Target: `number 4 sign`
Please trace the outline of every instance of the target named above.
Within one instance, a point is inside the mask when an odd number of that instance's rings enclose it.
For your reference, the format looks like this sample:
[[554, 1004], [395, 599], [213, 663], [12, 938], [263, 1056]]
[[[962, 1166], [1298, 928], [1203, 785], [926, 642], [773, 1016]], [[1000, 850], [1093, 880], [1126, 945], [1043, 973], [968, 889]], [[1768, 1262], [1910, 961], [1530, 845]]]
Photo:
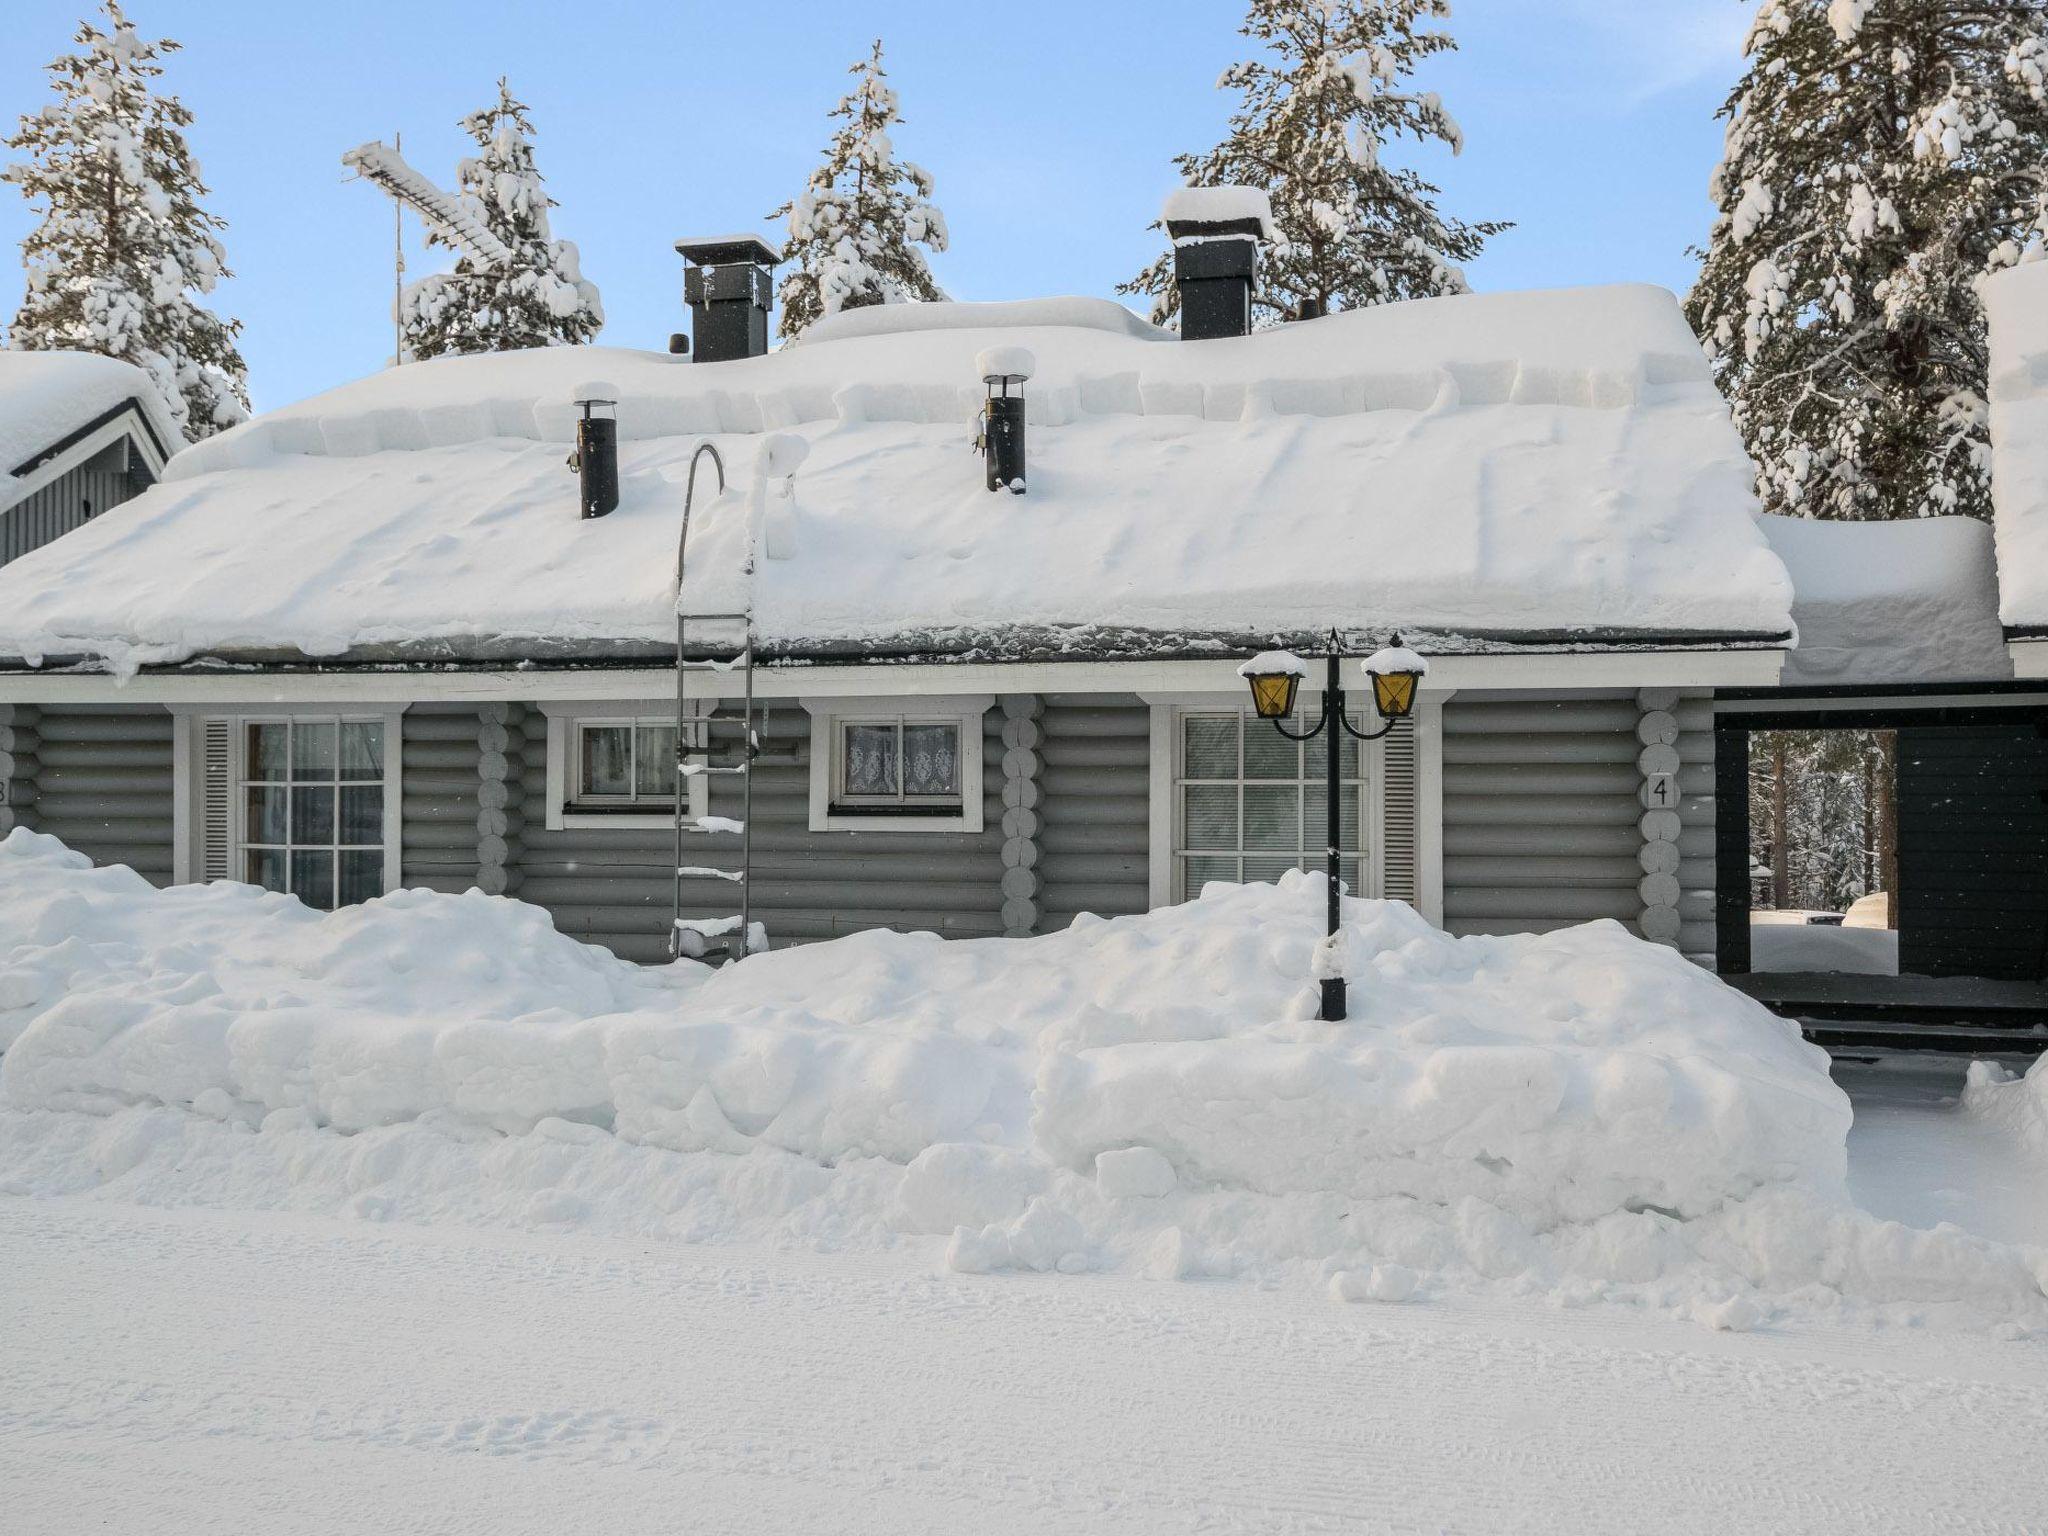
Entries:
[[1641, 797], [1644, 807], [1654, 810], [1677, 810], [1680, 799], [1676, 773], [1654, 772], [1646, 775]]

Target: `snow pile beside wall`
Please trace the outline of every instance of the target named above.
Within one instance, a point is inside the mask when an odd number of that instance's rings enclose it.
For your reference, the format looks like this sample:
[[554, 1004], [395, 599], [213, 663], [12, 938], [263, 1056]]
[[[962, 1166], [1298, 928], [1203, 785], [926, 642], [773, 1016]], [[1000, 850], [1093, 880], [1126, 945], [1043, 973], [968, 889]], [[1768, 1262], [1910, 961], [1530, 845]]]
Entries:
[[1316, 1022], [1308, 974], [1322, 916], [1319, 881], [1211, 889], [1186, 906], [1027, 940], [951, 941], [878, 932], [758, 957], [732, 970], [640, 970], [551, 932], [544, 914], [509, 899], [405, 892], [329, 917], [237, 885], [156, 890], [126, 871], [92, 869], [53, 840], [18, 830], [0, 848], [0, 1117], [0, 1193], [107, 1193], [147, 1201], [285, 1206], [408, 1220], [555, 1224], [694, 1240], [765, 1239], [831, 1247], [939, 1238], [957, 1269], [1127, 1269], [1161, 1276], [1347, 1273], [1385, 1261], [1418, 1271], [1425, 1290], [1460, 1283], [1718, 1309], [1737, 1293], [1916, 1307], [1965, 1299], [1969, 1317], [2048, 1323], [2039, 1283], [2019, 1258], [1956, 1232], [1909, 1233], [1859, 1215], [1843, 1194], [1848, 1103], [1796, 1031], [1668, 951], [1603, 923], [1541, 936], [1451, 939], [1397, 903], [1350, 902], [1341, 947], [1355, 1002], [1351, 1023]]
[[1992, 1062], [1974, 1061], [1969, 1068], [1963, 1096], [1965, 1111], [1999, 1125], [2048, 1160], [2048, 1053], [2038, 1057], [2022, 1077]]

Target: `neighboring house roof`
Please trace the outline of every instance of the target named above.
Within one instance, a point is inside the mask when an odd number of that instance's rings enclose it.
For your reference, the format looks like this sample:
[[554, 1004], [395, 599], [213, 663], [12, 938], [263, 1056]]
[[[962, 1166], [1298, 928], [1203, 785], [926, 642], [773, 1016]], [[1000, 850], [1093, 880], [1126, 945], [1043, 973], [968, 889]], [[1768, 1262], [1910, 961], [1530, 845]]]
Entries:
[[1989, 319], [1989, 409], [1993, 456], [1994, 521], [2001, 578], [2000, 619], [2016, 635], [2048, 635], [2048, 261], [2034, 261], [1990, 277], [1980, 288]]
[[[773, 355], [714, 364], [618, 349], [552, 349], [407, 365], [269, 414], [181, 453], [163, 485], [0, 574], [0, 656], [101, 658], [119, 668], [195, 659], [576, 659], [659, 654], [672, 646], [675, 548], [686, 463], [700, 441], [718, 445], [733, 481], [722, 498], [708, 469], [699, 488], [686, 603], [700, 611], [741, 606], [747, 527], [765, 518], [768, 534], [751, 590], [758, 632], [771, 653], [1013, 657], [1193, 654], [1259, 637], [1398, 628], [1440, 650], [1572, 645], [1774, 645], [1789, 634], [1791, 583], [1755, 523], [1751, 467], [1673, 296], [1656, 288], [1630, 286], [1405, 302], [1221, 340], [1183, 343], [1104, 300], [894, 306], [837, 316]], [[1028, 495], [989, 494], [970, 444], [983, 389], [975, 357], [991, 345], [1031, 351]], [[578, 386], [601, 377], [617, 395], [623, 501], [611, 517], [583, 522], [566, 456]], [[753, 481], [773, 434], [805, 440], [790, 499]]]
[[94, 354], [0, 349], [0, 510], [15, 504], [125, 433], [144, 451], [153, 478], [182, 441], [149, 376], [136, 366]]
[[1786, 658], [1783, 681], [1789, 685], [1907, 684], [2010, 679], [2013, 670], [1998, 615], [1999, 587], [1992, 528], [1970, 517], [1947, 517], [1908, 521], [1852, 523], [1766, 516], [1759, 523], [1792, 576], [1798, 645]]

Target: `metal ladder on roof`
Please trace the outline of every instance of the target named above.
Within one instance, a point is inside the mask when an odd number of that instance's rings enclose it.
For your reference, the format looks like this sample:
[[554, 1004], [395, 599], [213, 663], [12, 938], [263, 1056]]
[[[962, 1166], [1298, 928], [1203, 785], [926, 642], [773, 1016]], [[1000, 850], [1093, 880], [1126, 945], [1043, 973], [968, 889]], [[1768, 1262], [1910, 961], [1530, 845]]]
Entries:
[[[699, 461], [708, 454], [717, 470], [721, 494], [727, 487], [723, 460], [713, 445], [704, 442], [691, 457], [677, 554], [676, 705], [673, 911], [669, 945], [671, 955], [732, 964], [763, 944], [751, 918], [751, 831], [752, 769], [761, 749], [754, 711], [753, 667], [755, 650], [751, 605], [754, 560], [750, 537], [743, 569], [749, 606], [739, 613], [684, 614], [681, 603], [695, 482]], [[704, 761], [692, 761], [689, 677], [706, 673], [741, 677], [741, 745], [736, 758], [722, 763], [711, 760], [710, 711], [705, 714]], [[696, 779], [737, 778], [741, 792], [741, 818], [691, 815], [689, 790]], [[699, 919], [684, 916], [685, 883], [707, 878], [738, 886], [738, 912]], [[735, 834], [740, 837], [738, 869], [692, 860], [688, 845], [695, 839]], [[704, 656], [692, 655], [689, 629], [692, 624], [738, 628], [737, 648]]]

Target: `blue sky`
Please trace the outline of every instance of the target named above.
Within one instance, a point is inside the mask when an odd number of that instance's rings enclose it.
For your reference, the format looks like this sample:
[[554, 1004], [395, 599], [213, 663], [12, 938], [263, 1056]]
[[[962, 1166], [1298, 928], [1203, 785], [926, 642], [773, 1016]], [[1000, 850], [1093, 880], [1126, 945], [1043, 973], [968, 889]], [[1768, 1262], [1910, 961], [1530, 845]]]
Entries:
[[[348, 0], [128, 0], [142, 31], [182, 41], [165, 81], [197, 115], [191, 137], [223, 217], [234, 280], [218, 290], [219, 307], [242, 320], [257, 406], [280, 405], [380, 367], [390, 353], [391, 211], [379, 192], [345, 181], [338, 155], [355, 143], [403, 131], [407, 159], [446, 186], [466, 145], [455, 120], [489, 100], [501, 72], [532, 109], [560, 236], [576, 240], [609, 312], [605, 343], [659, 347], [683, 322], [676, 237], [749, 228], [797, 189], [817, 159], [847, 66], [879, 34], [906, 114], [897, 149], [933, 172], [954, 245], [934, 266], [956, 298], [995, 299], [1054, 293], [1108, 294], [1157, 250], [1146, 227], [1174, 178], [1170, 155], [1214, 142], [1233, 102], [1213, 82], [1243, 50], [1240, 0], [1132, 4], [1106, 0], [1009, 0], [1007, 6], [794, 0], [748, 5], [680, 0]], [[1683, 288], [1711, 214], [1704, 194], [1721, 135], [1712, 115], [1736, 74], [1747, 0], [1458, 0], [1452, 26], [1462, 51], [1431, 62], [1418, 83], [1439, 91], [1467, 133], [1463, 157], [1427, 151], [1410, 161], [1442, 184], [1450, 212], [1518, 221], [1470, 272], [1486, 290], [1638, 279]], [[47, 90], [39, 66], [66, 48], [83, 0], [8, 0], [0, 119], [40, 107]], [[0, 241], [15, 245], [31, 224], [27, 204], [0, 187]], [[428, 269], [409, 220], [414, 277]], [[10, 317], [19, 296], [0, 283], [0, 305]]]

